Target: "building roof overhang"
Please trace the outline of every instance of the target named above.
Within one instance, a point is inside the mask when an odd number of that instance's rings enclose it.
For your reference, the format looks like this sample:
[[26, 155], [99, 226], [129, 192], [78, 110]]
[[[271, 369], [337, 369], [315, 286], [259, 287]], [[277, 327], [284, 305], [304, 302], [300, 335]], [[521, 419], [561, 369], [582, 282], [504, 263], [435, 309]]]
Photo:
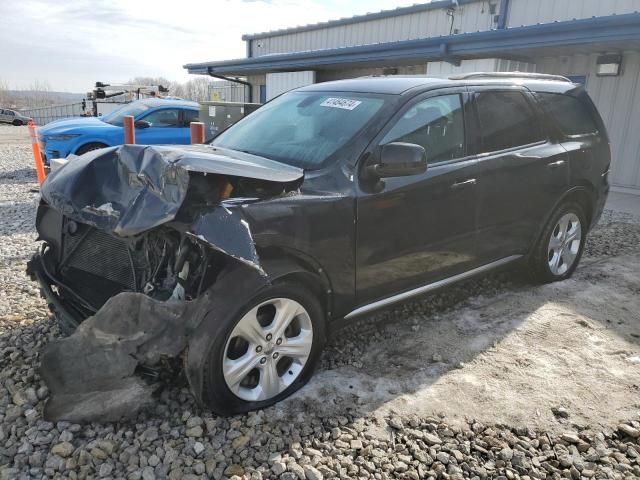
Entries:
[[631, 49], [640, 49], [640, 12], [607, 16], [502, 29], [420, 39], [340, 48], [268, 55], [231, 60], [187, 64], [183, 67], [193, 74], [213, 74], [231, 76], [242, 76], [271, 72], [334, 69], [349, 66], [353, 67], [406, 65], [440, 60], [456, 62], [462, 59], [495, 57], [524, 59], [533, 57], [565, 55], [574, 53], [615, 52]]

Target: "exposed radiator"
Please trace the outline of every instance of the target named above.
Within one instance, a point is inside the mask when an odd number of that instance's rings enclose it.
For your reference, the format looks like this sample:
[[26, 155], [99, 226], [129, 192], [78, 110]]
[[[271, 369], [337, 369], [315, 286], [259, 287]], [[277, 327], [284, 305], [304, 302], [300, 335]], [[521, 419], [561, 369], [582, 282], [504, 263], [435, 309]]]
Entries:
[[[90, 303], [96, 307], [100, 307], [108, 298], [122, 291], [133, 291], [137, 290], [135, 271], [135, 267], [125, 242], [92, 227], [76, 223], [77, 229], [73, 234], [67, 233], [63, 235], [62, 260], [58, 270], [66, 283]], [[66, 233], [70, 229], [64, 228]]]

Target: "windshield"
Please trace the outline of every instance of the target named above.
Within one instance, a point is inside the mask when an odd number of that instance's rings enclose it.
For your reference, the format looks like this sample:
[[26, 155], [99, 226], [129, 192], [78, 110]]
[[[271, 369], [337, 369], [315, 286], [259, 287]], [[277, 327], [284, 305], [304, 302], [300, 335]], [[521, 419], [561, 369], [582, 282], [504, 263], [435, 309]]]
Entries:
[[320, 169], [328, 158], [346, 144], [369, 122], [384, 103], [384, 98], [360, 94], [320, 92], [291, 92], [273, 100], [222, 133], [213, 140], [212, 144], [218, 146], [261, 156], [287, 164], [307, 169]]
[[126, 116], [131, 116], [136, 117], [142, 113], [150, 109], [150, 107], [146, 105], [139, 103], [134, 102], [134, 103], [127, 104], [101, 117], [101, 120], [107, 123], [117, 126], [122, 126], [123, 122], [123, 118]]

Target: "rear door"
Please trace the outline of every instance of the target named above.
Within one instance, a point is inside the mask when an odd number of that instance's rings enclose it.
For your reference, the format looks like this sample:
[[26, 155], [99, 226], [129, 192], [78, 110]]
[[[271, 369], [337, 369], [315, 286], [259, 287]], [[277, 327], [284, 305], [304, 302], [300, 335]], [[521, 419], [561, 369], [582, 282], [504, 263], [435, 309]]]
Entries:
[[151, 123], [148, 128], [136, 128], [136, 143], [143, 144], [189, 144], [189, 129], [185, 126], [182, 114], [182, 109], [174, 108], [162, 108], [151, 112], [137, 119]]
[[465, 143], [464, 111], [467, 97], [463, 88], [427, 93], [404, 107], [374, 142], [369, 160], [375, 162], [375, 156], [380, 146], [393, 142], [402, 142], [422, 145], [427, 152], [428, 168], [425, 173], [406, 177], [386, 178], [377, 185], [371, 185], [361, 179], [357, 203], [356, 276], [357, 300], [362, 305], [460, 273], [475, 265], [475, 160], [467, 157]]
[[535, 236], [558, 198], [566, 191], [569, 182], [567, 153], [559, 143], [551, 140], [544, 125], [544, 113], [528, 90], [520, 87], [475, 87], [473, 96], [475, 109], [474, 148], [478, 154], [479, 172], [477, 193], [478, 205], [478, 255], [484, 262], [497, 260], [516, 254], [525, 254], [535, 240]]

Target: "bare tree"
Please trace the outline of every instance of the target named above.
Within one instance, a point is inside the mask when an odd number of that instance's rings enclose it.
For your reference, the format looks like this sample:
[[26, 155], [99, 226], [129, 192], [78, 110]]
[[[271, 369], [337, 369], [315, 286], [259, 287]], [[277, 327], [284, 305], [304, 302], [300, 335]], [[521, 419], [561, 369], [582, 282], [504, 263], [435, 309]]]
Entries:
[[183, 84], [176, 82], [170, 89], [170, 94], [176, 97], [184, 98], [186, 94], [184, 84]]
[[40, 107], [50, 105], [53, 103], [50, 93], [51, 93], [51, 88], [48, 82], [36, 79], [29, 87], [25, 94], [27, 105], [31, 107]]
[[137, 77], [130, 79], [128, 83], [140, 85], [160, 85], [169, 88], [169, 94], [173, 96], [195, 101], [204, 101], [209, 100], [209, 85], [213, 82], [209, 77], [199, 76], [184, 83], [174, 82], [162, 77]]
[[141, 85], [152, 86], [157, 85], [161, 85], [168, 88], [172, 86], [175, 82], [171, 81], [164, 77], [134, 77], [136, 78], [130, 79], [128, 83], [132, 84]]
[[7, 82], [1, 79], [0, 80], [0, 106], [10, 107], [10, 104], [9, 87]]
[[212, 82], [209, 78], [205, 77], [198, 77], [188, 81], [184, 85], [184, 97], [190, 100], [197, 101], [204, 101], [209, 100], [209, 86]]

